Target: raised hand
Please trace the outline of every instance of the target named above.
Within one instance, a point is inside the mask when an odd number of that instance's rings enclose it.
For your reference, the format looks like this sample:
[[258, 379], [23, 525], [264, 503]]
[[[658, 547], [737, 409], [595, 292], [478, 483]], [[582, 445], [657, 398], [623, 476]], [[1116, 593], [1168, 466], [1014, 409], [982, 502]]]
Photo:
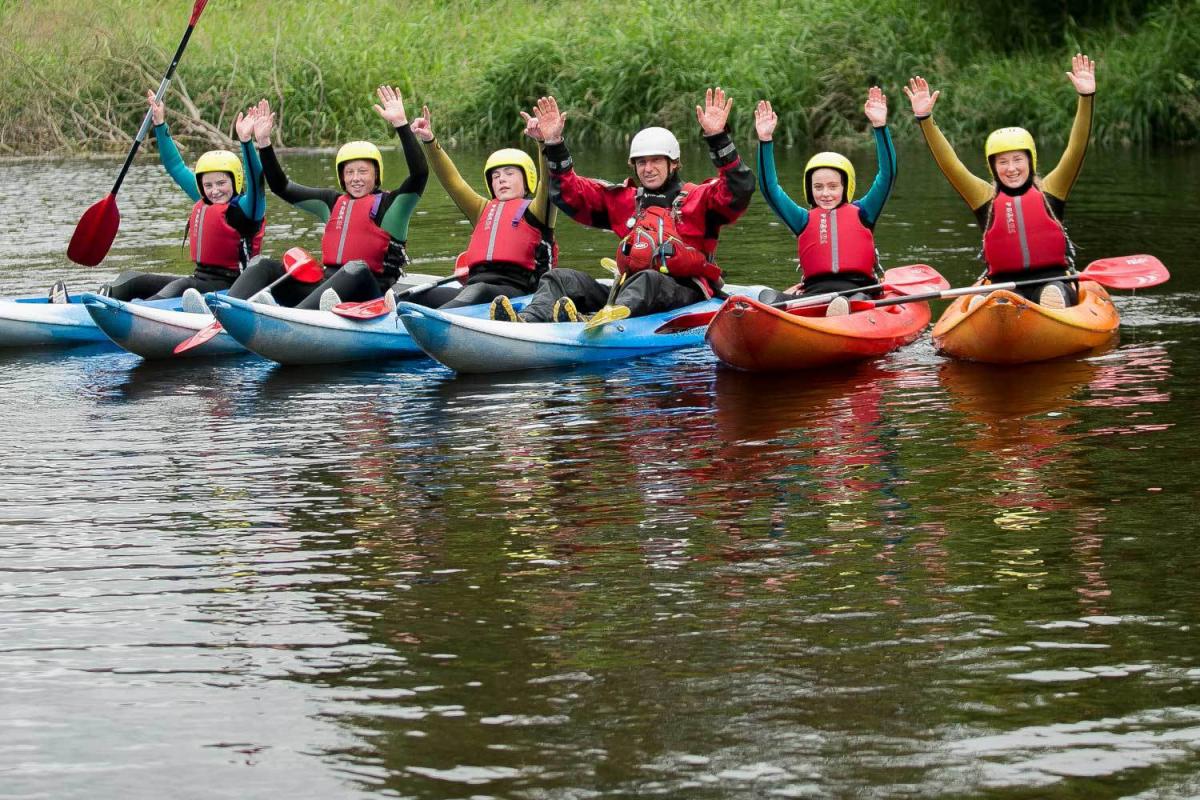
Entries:
[[[557, 144], [563, 142], [563, 133], [568, 112], [560, 112], [556, 99], [552, 96], [539, 98], [534, 110], [537, 120], [537, 126], [540, 130], [542, 141], [548, 144]], [[529, 124], [527, 120], [527, 133], [529, 129]]]
[[928, 82], [920, 76], [912, 77], [907, 86], [903, 87], [903, 91], [910, 101], [914, 115], [920, 117], [930, 116], [941, 91], [930, 92]]
[[382, 85], [376, 90], [380, 103], [373, 106], [377, 113], [394, 127], [400, 127], [408, 123], [408, 121], [400, 91], [393, 87]]
[[1087, 56], [1077, 53], [1072, 60], [1072, 71], [1065, 73], [1080, 95], [1094, 94], [1096, 90], [1095, 68], [1096, 63]]
[[757, 104], [755, 110], [755, 126], [758, 139], [763, 142], [767, 142], [772, 140], [773, 132], [776, 127], [778, 121], [778, 117], [768, 100], [760, 100]]
[[236, 118], [234, 128], [240, 142], [249, 142], [253, 137], [255, 121], [258, 113], [257, 106], [252, 105], [244, 112], [239, 112]]
[[886, 125], [888, 109], [886, 96], [878, 86], [872, 86], [869, 91], [864, 107], [864, 112], [872, 126], [878, 128]]
[[432, 130], [430, 112], [427, 105], [423, 105], [422, 110], [422, 115], [416, 119], [411, 123], [411, 130], [417, 138], [424, 142], [432, 142], [435, 137]]
[[544, 142], [544, 136], [542, 132], [539, 118], [522, 111], [520, 113], [525, 125], [524, 134], [535, 141]]
[[724, 92], [720, 87], [706, 89], [704, 108], [696, 105], [696, 112], [697, 120], [701, 127], [703, 135], [708, 136], [723, 132], [733, 103], [732, 98], [727, 98]]
[[147, 99], [149, 107], [152, 113], [152, 121], [155, 126], [165, 123], [165, 104], [156, 100], [154, 91], [147, 91]]
[[253, 134], [256, 146], [260, 148], [270, 146], [275, 119], [275, 113], [271, 111], [269, 104], [266, 99], [261, 99], [255, 109], [253, 128]]

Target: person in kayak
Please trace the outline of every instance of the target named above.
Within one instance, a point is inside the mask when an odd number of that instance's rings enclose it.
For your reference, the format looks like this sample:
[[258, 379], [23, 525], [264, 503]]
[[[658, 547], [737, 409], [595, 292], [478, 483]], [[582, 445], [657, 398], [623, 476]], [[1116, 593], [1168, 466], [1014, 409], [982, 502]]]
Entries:
[[[197, 267], [191, 276], [126, 271], [101, 287], [98, 293], [121, 300], [174, 298], [183, 295], [188, 288], [205, 292], [229, 289], [248, 262], [261, 248], [265, 218], [265, 189], [261, 164], [251, 141], [258, 108], [254, 106], [237, 116], [234, 127], [240, 142], [241, 158], [227, 150], [208, 151], [199, 157], [193, 170], [188, 168], [171, 137], [165, 118], [165, 104], [156, 100], [153, 91], [147, 95], [161, 164], [180, 189], [193, 201], [185, 235], [190, 242], [190, 254]], [[66, 286], [59, 280], [51, 290], [51, 302], [68, 302]]]
[[[636, 177], [617, 185], [577, 175], [563, 135], [567, 113], [560, 112], [554, 96], [539, 99], [534, 118], [524, 114], [530, 135], [543, 141], [550, 175], [550, 199], [559, 209], [581, 224], [612, 231], [621, 238], [617, 254], [620, 285], [612, 302], [628, 316], [640, 316], [674, 309], [712, 297], [722, 286], [722, 274], [714, 259], [720, 229], [743, 216], [755, 188], [755, 177], [741, 159], [726, 126], [732, 102], [719, 87], [707, 90], [704, 107], [696, 106], [696, 117], [719, 175], [700, 184], [685, 183], [679, 178], [680, 146], [672, 132], [660, 127], [645, 128], [633, 137], [628, 158]], [[578, 321], [581, 313], [594, 313], [606, 305], [611, 290], [585, 273], [560, 267], [545, 274], [527, 307], [518, 316], [505, 296], [492, 301], [492, 319], [533, 322]]]
[[326, 222], [321, 247], [326, 279], [315, 288], [288, 277], [267, 293], [263, 289], [287, 273], [281, 261], [258, 258], [228, 290], [231, 297], [308, 309], [332, 306], [342, 301], [367, 301], [381, 296], [402, 276], [408, 259], [405, 247], [411, 217], [429, 178], [426, 159], [408, 121], [400, 91], [390, 86], [379, 86], [375, 111], [396, 129], [410, 173], [396, 190], [381, 190], [384, 178], [382, 153], [372, 142], [351, 141], [340, 148], [334, 159], [340, 190], [304, 186], [288, 179], [270, 142], [275, 118], [264, 100], [254, 126], [254, 136], [267, 182], [273, 192], [288, 203]]
[[470, 243], [455, 269], [463, 288], [439, 287], [421, 294], [414, 302], [433, 307], [452, 308], [488, 302], [499, 296], [515, 297], [533, 292], [541, 276], [556, 264], [554, 233], [556, 210], [548, 201], [548, 183], [538, 181], [539, 172], [530, 156], [520, 149], [510, 148], [498, 150], [489, 156], [484, 167], [484, 178], [491, 198], [479, 195], [465, 182], [449, 156], [434, 136], [428, 107], [424, 107], [422, 116], [412, 122], [413, 133], [423, 142], [434, 173], [455, 204], [473, 225]]
[[[1038, 175], [1036, 146], [1030, 132], [1014, 126], [991, 132], [984, 147], [991, 182], [969, 173], [933, 120], [932, 111], [941, 92], [931, 92], [926, 79], [915, 75], [904, 89], [928, 145], [939, 168], [974, 213], [983, 234], [982, 257], [987, 266], [987, 278], [991, 283], [1073, 275], [1074, 248], [1062, 223], [1067, 198], [1078, 177], [1090, 137], [1096, 88], [1095, 63], [1084, 54], [1075, 54], [1068, 77], [1078, 94], [1077, 107], [1066, 148], [1056, 167], [1043, 177]], [[1025, 297], [1049, 308], [1061, 308], [1078, 303], [1077, 282], [1066, 280], [1017, 289]]]
[[[879, 86], [869, 89], [864, 111], [872, 127], [877, 153], [877, 174], [867, 194], [860, 200], [854, 200], [856, 181], [854, 166], [843, 155], [831, 152], [818, 153], [809, 160], [804, 169], [804, 192], [809, 209], [798, 205], [784, 191], [777, 181], [772, 138], [779, 118], [767, 100], [760, 101], [754, 111], [758, 141], [759, 184], [767, 204], [797, 238], [799, 269], [803, 276], [799, 294], [775, 292], [759, 297], [762, 302], [772, 303], [810, 295], [846, 291], [878, 283], [878, 263], [873, 230], [892, 191], [896, 178], [896, 153], [887, 124], [887, 99]], [[849, 298], [837, 296], [827, 307], [826, 316], [845, 315], [849, 310]], [[851, 296], [864, 299], [870, 295], [865, 292]]]

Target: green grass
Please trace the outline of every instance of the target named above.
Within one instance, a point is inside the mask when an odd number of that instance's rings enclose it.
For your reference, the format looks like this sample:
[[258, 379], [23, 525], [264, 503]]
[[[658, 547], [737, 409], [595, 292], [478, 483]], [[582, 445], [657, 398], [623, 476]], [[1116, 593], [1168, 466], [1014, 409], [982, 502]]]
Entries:
[[[519, 140], [518, 112], [543, 93], [554, 93], [569, 111], [571, 138], [623, 143], [640, 126], [662, 123], [683, 133], [695, 127], [693, 108], [705, 86], [721, 84], [735, 96], [734, 128], [742, 138], [751, 135], [753, 101], [769, 97], [781, 115], [781, 141], [842, 140], [865, 128], [861, 105], [871, 81], [883, 85], [897, 121], [908, 118], [900, 87], [910, 74], [921, 73], [943, 92], [938, 121], [950, 136], [976, 136], [1004, 124], [1023, 124], [1052, 138], [1066, 134], [1074, 110], [1071, 89], [1063, 74], [1077, 48], [1099, 59], [1099, 101], [1094, 140], [1105, 144], [1200, 141], [1200, 1], [1152, 0], [1080, 4], [1067, 0], [1056, 18], [1019, 27], [1001, 8], [1022, 8], [1020, 19], [1032, 16], [1037, 2], [943, 0], [916, 4], [895, 0], [752, 0], [701, 7], [681, 0], [586, 2], [414, 0], [402, 6], [392, 0], [211, 0], [168, 97], [173, 130], [180, 138], [220, 143], [239, 108], [263, 95], [279, 108], [282, 143], [295, 147], [381, 136], [385, 127], [371, 108], [374, 86], [384, 82], [401, 85], [414, 115], [423, 101], [431, 104], [438, 133], [497, 146]], [[83, 16], [69, 0], [0, 1], [0, 68], [8, 78], [0, 87], [0, 152], [120, 148], [141, 120], [146, 89], [155, 87], [183, 30], [191, 4], [185, 0], [96, 0]], [[898, 136], [913, 136], [913, 125], [897, 125]]]

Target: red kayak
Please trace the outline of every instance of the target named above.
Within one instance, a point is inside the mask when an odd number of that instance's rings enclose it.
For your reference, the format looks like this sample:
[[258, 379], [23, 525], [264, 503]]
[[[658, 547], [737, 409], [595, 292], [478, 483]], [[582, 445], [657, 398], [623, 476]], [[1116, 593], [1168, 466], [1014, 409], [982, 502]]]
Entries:
[[[768, 306], [744, 295], [728, 299], [708, 327], [707, 341], [721, 361], [736, 368], [749, 371], [776, 371], [804, 369], [878, 357], [915, 340], [930, 321], [931, 313], [927, 302], [915, 302], [854, 310], [858, 303], [851, 302], [852, 313], [843, 316], [825, 317], [826, 306], [812, 306], [785, 310]], [[880, 299], [902, 296], [886, 292]]]

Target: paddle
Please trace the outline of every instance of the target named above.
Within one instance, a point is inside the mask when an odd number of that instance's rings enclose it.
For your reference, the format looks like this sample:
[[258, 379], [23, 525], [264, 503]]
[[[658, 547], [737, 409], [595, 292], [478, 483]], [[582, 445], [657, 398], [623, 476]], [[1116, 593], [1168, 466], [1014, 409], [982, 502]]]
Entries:
[[[770, 305], [775, 308], [788, 309], [827, 304], [836, 297], [880, 289], [888, 289], [908, 296], [915, 293], [949, 288], [949, 282], [932, 267], [922, 264], [915, 264], [890, 269], [885, 272], [881, 283], [835, 292], [829, 292], [780, 302]], [[654, 333], [671, 333], [688, 330], [708, 324], [718, 311], [702, 311], [679, 315], [665, 322], [656, 329]]]
[[584, 331], [593, 330], [611, 322], [615, 322], [628, 317], [631, 310], [626, 306], [614, 306], [614, 301], [624, 280], [625, 274], [620, 272], [613, 281], [605, 306], [594, 314], [584, 325]]
[[396, 301], [419, 294], [438, 287], [454, 282], [459, 279], [454, 274], [438, 280], [413, 286], [395, 294], [390, 290], [381, 297], [369, 301], [359, 302], [344, 302], [333, 307], [332, 312], [345, 318], [363, 320], [377, 318], [396, 311]]
[[[67, 255], [71, 261], [86, 266], [94, 266], [100, 263], [108, 253], [119, 227], [120, 217], [116, 202], [116, 195], [131, 165], [135, 155], [148, 132], [152, 121], [152, 110], [148, 110], [113, 187], [105, 197], [86, 210], [79, 221], [68, 246]], [[188, 26], [155, 95], [156, 102], [161, 102], [171, 81], [181, 57], [202, 12], [208, 0], [195, 0]]]
[[[283, 259], [285, 274], [257, 293], [253, 296], [266, 292], [286, 279], [292, 277], [304, 283], [317, 283], [324, 279], [324, 269], [303, 248], [293, 247], [285, 253]], [[219, 321], [214, 321], [175, 347], [173, 353], [177, 355], [200, 346], [213, 338], [224, 329]]]
[[951, 299], [963, 296], [989, 293], [998, 290], [1007, 290], [1065, 280], [1088, 280], [1109, 288], [1124, 289], [1146, 288], [1160, 284], [1169, 279], [1169, 273], [1160, 260], [1148, 254], [1100, 259], [1092, 262], [1081, 272], [1068, 276], [1057, 276], [1019, 281], [985, 284], [911, 295], [905, 297], [871, 301], [869, 307], [882, 307], [900, 303], [939, 299]]

